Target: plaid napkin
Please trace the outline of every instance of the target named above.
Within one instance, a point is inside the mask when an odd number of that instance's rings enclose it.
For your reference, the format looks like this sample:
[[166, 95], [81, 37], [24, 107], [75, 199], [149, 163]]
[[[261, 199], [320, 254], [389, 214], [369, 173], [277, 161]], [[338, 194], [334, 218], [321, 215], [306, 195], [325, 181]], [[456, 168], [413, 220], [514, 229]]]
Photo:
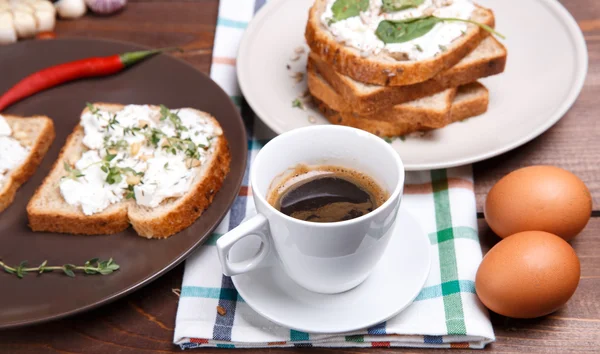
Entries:
[[[263, 318], [249, 307], [238, 294], [230, 278], [222, 275], [215, 244], [219, 237], [239, 224], [243, 219], [256, 213], [248, 185], [248, 172], [254, 157], [272, 133], [265, 130], [246, 105], [241, 111], [248, 126], [249, 140], [248, 165], [241, 190], [230, 211], [207, 242], [187, 260], [176, 321], [174, 340], [182, 349], [202, 347], [223, 347], [227, 348], [312, 346], [319, 347], [417, 347], [440, 348], [482, 348], [495, 339], [487, 311], [476, 297], [474, 283], [475, 275], [482, 258], [478, 237], [472, 174], [470, 166], [445, 170], [414, 172], [407, 173], [403, 207], [411, 211], [428, 235], [431, 245], [433, 263], [426, 284], [412, 305], [395, 317], [374, 327], [351, 333], [333, 335], [304, 333], [279, 326]], [[264, 4], [264, 0], [221, 0], [213, 54], [211, 76], [241, 107], [242, 101], [235, 71], [235, 59], [240, 39], [248, 22], [256, 11]], [[227, 310], [225, 315], [217, 314], [217, 305]]]

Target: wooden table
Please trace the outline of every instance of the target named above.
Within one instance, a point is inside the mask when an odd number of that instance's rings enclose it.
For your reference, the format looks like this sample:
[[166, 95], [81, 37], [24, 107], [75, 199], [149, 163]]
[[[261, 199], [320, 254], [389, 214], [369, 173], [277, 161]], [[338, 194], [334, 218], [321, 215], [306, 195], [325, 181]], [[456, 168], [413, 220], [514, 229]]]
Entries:
[[[600, 212], [597, 208], [600, 201], [600, 104], [600, 0], [561, 0], [575, 17], [584, 32], [589, 51], [590, 65], [586, 84], [576, 104], [559, 123], [537, 139], [520, 148], [496, 158], [474, 165], [481, 242], [485, 252], [498, 241], [482, 219], [482, 206], [486, 193], [497, 180], [507, 173], [519, 167], [537, 164], [555, 165], [568, 169], [581, 177], [592, 191], [595, 207], [593, 216], [586, 229], [573, 243], [580, 258], [582, 267], [580, 284], [574, 296], [564, 308], [549, 316], [533, 320], [515, 320], [492, 314], [497, 341], [485, 350], [497, 352], [522, 352], [565, 353], [573, 351], [590, 351], [600, 353]], [[0, 351], [15, 353], [124, 353], [177, 352], [181, 350], [172, 344], [174, 323], [178, 299], [172, 290], [181, 287], [183, 266], [179, 266], [168, 274], [141, 290], [116, 302], [85, 314], [60, 321], [23, 329], [0, 332]], [[74, 21], [59, 21], [56, 31], [59, 37], [78, 36], [124, 40], [155, 47], [182, 46], [191, 50], [181, 56], [201, 71], [208, 73], [219, 0], [131, 0], [126, 11], [108, 18], [90, 16]], [[355, 349], [349, 351], [367, 353], [415, 352], [419, 350], [385, 349]], [[298, 351], [311, 349], [268, 349], [270, 353]], [[222, 352], [216, 349], [202, 349], [197, 352]], [[313, 350], [313, 352], [335, 352], [336, 350]], [[252, 353], [261, 353], [267, 350], [247, 350]], [[453, 353], [472, 352], [452, 349]]]

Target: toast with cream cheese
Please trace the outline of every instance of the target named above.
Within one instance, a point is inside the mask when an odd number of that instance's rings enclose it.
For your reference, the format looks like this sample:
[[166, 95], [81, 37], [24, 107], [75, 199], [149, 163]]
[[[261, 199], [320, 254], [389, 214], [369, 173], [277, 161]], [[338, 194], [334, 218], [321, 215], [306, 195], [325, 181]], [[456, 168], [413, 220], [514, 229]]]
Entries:
[[227, 141], [219, 124], [215, 118], [204, 112], [189, 108], [173, 110], [163, 106], [109, 104], [105, 103], [94, 103], [83, 110], [80, 123], [69, 136], [53, 168], [28, 204], [27, 210], [30, 226], [33, 231], [45, 231], [89, 235], [118, 233], [131, 225], [140, 236], [151, 238], [166, 238], [190, 226], [211, 203], [215, 195], [221, 187], [230, 167], [230, 155]]
[[54, 126], [52, 120], [45, 116], [22, 117], [11, 115], [0, 115], [0, 212], [6, 209], [13, 201], [19, 187], [27, 181], [35, 172], [53, 141], [55, 136]]
[[[457, 21], [443, 21], [435, 24], [429, 32], [416, 38], [402, 42], [384, 42], [376, 32], [383, 21], [417, 19], [431, 16], [439, 18], [454, 18], [473, 21], [493, 28], [495, 19], [492, 11], [474, 4], [471, 0], [427, 0], [416, 2], [419, 6], [406, 8], [398, 11], [386, 11], [381, 0], [369, 0], [365, 9], [347, 18], [340, 18], [342, 13], [356, 6], [364, 6], [365, 1], [349, 1], [353, 4], [344, 6], [344, 0], [316, 0], [309, 12], [309, 17], [305, 31], [305, 38], [313, 53], [340, 73], [360, 82], [384, 86], [397, 86], [410, 85], [428, 80], [440, 72], [453, 66], [479, 45], [481, 41], [490, 34], [476, 24]], [[387, 30], [403, 32], [409, 36], [419, 31], [412, 28], [404, 28], [411, 25], [399, 24]]]
[[319, 72], [322, 76], [342, 97], [346, 104], [342, 112], [356, 112], [364, 116], [387, 111], [390, 107], [434, 94], [450, 88], [468, 84], [482, 78], [502, 73], [505, 68], [507, 57], [507, 50], [500, 42], [490, 36], [483, 40], [476, 49], [466, 56], [456, 65], [436, 75], [432, 78], [422, 83], [404, 86], [380, 86], [364, 84], [344, 75], [337, 73], [331, 66], [319, 59], [312, 52], [309, 58], [308, 65], [309, 70], [313, 69]]

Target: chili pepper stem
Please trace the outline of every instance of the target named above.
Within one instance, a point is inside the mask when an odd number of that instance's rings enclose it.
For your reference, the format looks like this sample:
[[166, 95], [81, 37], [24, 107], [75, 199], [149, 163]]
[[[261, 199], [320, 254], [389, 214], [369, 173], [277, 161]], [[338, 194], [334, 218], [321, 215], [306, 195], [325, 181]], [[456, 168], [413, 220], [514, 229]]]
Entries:
[[125, 67], [128, 67], [133, 65], [140, 61], [157, 54], [170, 51], [184, 51], [180, 48], [176, 47], [168, 47], [170, 48], [165, 48], [149, 50], [130, 52], [124, 53], [119, 55], [120, 60]]

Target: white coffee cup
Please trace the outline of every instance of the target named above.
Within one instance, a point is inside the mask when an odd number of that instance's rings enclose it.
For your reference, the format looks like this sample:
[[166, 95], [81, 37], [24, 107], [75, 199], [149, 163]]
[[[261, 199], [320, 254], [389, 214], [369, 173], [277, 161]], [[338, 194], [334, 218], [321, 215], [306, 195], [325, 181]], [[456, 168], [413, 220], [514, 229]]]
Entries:
[[[251, 167], [250, 182], [257, 214], [220, 238], [216, 243], [224, 275], [231, 276], [251, 271], [266, 264], [265, 259], [272, 253], [278, 260], [274, 266], [281, 266], [290, 278], [306, 289], [321, 293], [338, 293], [354, 288], [366, 279], [381, 257], [390, 239], [402, 196], [405, 176], [403, 163], [397, 153], [386, 141], [372, 134], [353, 128], [330, 125], [324, 125], [297, 129], [280, 135], [269, 142], [258, 153]], [[266, 200], [272, 181], [286, 171], [301, 164], [310, 166], [327, 165], [342, 166], [368, 175], [390, 194], [389, 199], [372, 212], [354, 219], [337, 222], [321, 223], [299, 220], [286, 215], [274, 208]], [[258, 235], [262, 242], [259, 250], [252, 258], [239, 262], [232, 262], [228, 256], [230, 249], [240, 240], [251, 235]]]

